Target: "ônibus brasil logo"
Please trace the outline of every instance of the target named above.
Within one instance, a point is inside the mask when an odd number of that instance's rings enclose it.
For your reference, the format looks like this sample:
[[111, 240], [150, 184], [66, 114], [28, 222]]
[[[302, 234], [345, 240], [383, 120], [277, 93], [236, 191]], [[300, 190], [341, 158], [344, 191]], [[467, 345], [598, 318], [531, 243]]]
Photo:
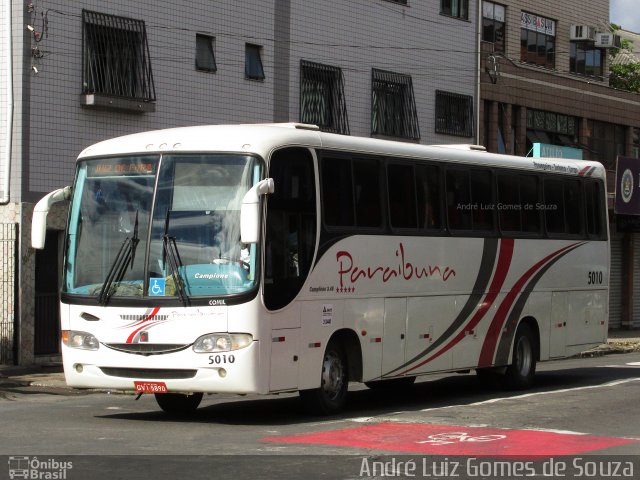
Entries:
[[56, 480], [67, 480], [67, 471], [73, 468], [72, 462], [68, 461], [62, 461], [51, 458], [40, 460], [36, 457], [22, 456], [9, 456], [8, 460], [9, 476], [11, 480], [19, 478], [27, 479]]

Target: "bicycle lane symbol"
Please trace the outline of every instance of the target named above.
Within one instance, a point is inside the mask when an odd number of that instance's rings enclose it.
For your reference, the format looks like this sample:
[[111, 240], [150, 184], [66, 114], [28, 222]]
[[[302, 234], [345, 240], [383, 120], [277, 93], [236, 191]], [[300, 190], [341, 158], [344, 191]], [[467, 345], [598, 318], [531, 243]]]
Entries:
[[563, 455], [574, 455], [637, 443], [640, 444], [640, 440], [632, 439], [569, 434], [558, 432], [452, 425], [407, 423], [381, 423], [321, 432], [303, 433], [281, 437], [266, 437], [262, 441], [296, 444], [319, 444], [376, 450], [435, 455], [498, 456], [532, 456], [549, 457]]
[[441, 445], [448, 445], [466, 442], [472, 443], [477, 442], [492, 442], [506, 439], [507, 435], [496, 434], [478, 435], [471, 435], [466, 432], [444, 432], [446, 433], [441, 433], [429, 435], [426, 440], [415, 441], [418, 444]]

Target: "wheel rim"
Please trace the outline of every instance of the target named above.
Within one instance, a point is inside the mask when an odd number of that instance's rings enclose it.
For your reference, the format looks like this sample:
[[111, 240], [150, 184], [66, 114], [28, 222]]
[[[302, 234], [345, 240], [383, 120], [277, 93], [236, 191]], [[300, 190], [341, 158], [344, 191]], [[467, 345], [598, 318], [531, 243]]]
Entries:
[[516, 354], [515, 365], [520, 375], [524, 377], [528, 376], [530, 372], [533, 360], [533, 353], [532, 348], [530, 343], [526, 337], [521, 337], [518, 342], [516, 348]]
[[339, 355], [335, 351], [330, 351], [325, 354], [323, 366], [322, 381], [322, 389], [329, 399], [333, 400], [340, 396], [345, 382], [345, 371], [343, 363]]

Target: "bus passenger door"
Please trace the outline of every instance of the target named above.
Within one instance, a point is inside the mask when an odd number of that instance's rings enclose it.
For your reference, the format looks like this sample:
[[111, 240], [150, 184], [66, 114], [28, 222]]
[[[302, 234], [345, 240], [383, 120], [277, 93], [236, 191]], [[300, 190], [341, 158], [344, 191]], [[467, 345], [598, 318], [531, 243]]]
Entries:
[[406, 327], [407, 309], [407, 302], [406, 298], [386, 298], [384, 302], [384, 321], [382, 359], [382, 370], [383, 374], [396, 369], [404, 364], [405, 358]]

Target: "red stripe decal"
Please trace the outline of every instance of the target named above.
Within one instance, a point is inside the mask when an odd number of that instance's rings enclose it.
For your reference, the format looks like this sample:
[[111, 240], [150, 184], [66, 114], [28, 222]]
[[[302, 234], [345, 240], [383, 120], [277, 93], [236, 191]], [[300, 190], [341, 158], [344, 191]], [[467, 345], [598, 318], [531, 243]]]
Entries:
[[579, 176], [585, 176], [587, 172], [591, 167], [592, 166], [586, 166], [588, 167], [584, 167], [579, 173]]
[[480, 306], [467, 325], [463, 327], [459, 333], [441, 349], [420, 363], [408, 369], [402, 373], [406, 373], [416, 369], [438, 357], [452, 348], [458, 343], [467, 335], [469, 331], [473, 332], [474, 328], [481, 320], [489, 310], [497, 297], [507, 276], [513, 255], [514, 243], [514, 239], [502, 239], [500, 245], [500, 250], [496, 269], [489, 290]]
[[141, 326], [132, 332], [128, 338], [127, 337], [126, 343], [132, 343], [135, 336], [138, 332], [149, 326], [149, 325], [144, 324], [144, 323], [149, 321], [157, 314], [160, 309], [160, 307], [155, 307], [152, 311], [145, 319], [141, 321], [142, 326]]
[[506, 320], [507, 315], [522, 289], [530, 278], [541, 268], [550, 261], [567, 250], [573, 248], [578, 244], [572, 244], [552, 253], [538, 262], [527, 271], [520, 278], [509, 291], [502, 302], [490, 326], [484, 341], [480, 356], [478, 363], [478, 367], [487, 367], [492, 365], [495, 351], [497, 343], [500, 337], [500, 333]]

